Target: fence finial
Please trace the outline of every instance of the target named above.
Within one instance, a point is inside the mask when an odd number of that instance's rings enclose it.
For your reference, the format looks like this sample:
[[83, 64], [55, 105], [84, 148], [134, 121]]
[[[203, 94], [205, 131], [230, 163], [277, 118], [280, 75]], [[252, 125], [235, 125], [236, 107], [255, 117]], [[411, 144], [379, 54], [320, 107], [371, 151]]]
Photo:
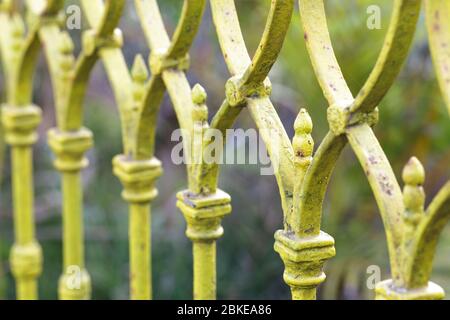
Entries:
[[402, 177], [405, 183], [403, 191], [404, 202], [405, 208], [405, 214], [404, 218], [408, 224], [416, 225], [419, 221], [424, 212], [425, 194], [422, 186], [425, 180], [425, 172], [423, 167], [419, 160], [415, 157], [412, 157], [405, 166], [403, 170]]
[[311, 135], [313, 127], [312, 119], [311, 118], [306, 110], [307, 109], [302, 108], [299, 113], [294, 124], [295, 135], [293, 141], [293, 146], [295, 158], [295, 163], [297, 166], [306, 167], [310, 164], [313, 153], [314, 147], [314, 142]]
[[204, 122], [208, 120], [208, 109], [205, 103], [206, 103], [207, 98], [207, 94], [205, 90], [200, 84], [196, 84], [192, 90], [192, 99], [195, 106], [194, 105], [193, 112], [193, 118], [194, 122]]
[[145, 62], [142, 56], [143, 55], [138, 54], [135, 58], [132, 69], [132, 77], [134, 81], [141, 84], [145, 82], [148, 78], [149, 73], [148, 72]]

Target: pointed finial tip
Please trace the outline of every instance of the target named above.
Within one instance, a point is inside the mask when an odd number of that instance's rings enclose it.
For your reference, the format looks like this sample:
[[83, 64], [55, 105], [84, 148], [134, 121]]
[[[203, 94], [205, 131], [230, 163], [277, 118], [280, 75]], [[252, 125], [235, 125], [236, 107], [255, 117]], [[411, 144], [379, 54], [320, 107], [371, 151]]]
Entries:
[[206, 91], [205, 90], [200, 84], [197, 84], [193, 87], [192, 92], [192, 97], [193, 103], [198, 105], [202, 105], [206, 103], [207, 95]]
[[296, 133], [305, 134], [309, 134], [311, 133], [313, 129], [313, 125], [312, 120], [310, 116], [305, 108], [302, 108], [299, 113], [294, 124], [294, 128]]
[[140, 82], [144, 82], [148, 77], [148, 72], [146, 64], [144, 59], [141, 54], [137, 54], [135, 58], [133, 63], [132, 72], [132, 76], [135, 81]]
[[312, 156], [314, 148], [314, 143], [313, 139], [311, 135], [313, 127], [312, 120], [308, 113], [306, 109], [302, 108], [299, 113], [294, 124], [295, 134], [293, 141], [293, 146], [296, 157], [301, 158], [307, 158]]
[[25, 32], [25, 26], [24, 22], [20, 16], [15, 15], [12, 19], [12, 29], [13, 35], [18, 37], [22, 36]]
[[415, 157], [411, 157], [407, 164], [405, 166], [403, 170], [402, 177], [405, 184], [410, 185], [421, 185], [424, 183], [425, 179], [425, 171], [423, 166], [419, 160]]
[[59, 49], [61, 53], [65, 54], [69, 54], [73, 52], [74, 48], [74, 44], [70, 36], [66, 33], [62, 33], [61, 38], [60, 45]]

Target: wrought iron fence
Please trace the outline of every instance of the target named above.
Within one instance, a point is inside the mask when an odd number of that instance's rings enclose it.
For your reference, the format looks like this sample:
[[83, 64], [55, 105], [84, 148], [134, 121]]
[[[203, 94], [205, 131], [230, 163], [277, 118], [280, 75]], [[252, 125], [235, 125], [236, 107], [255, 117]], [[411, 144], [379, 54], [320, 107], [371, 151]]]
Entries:
[[[377, 124], [379, 111], [377, 107], [393, 84], [408, 54], [423, 1], [435, 68], [442, 91], [450, 111], [450, 24], [450, 6], [447, 0], [394, 0], [390, 25], [379, 57], [368, 79], [355, 97], [350, 91], [333, 52], [323, 0], [299, 0], [305, 41], [317, 79], [329, 104], [327, 113], [330, 130], [315, 151], [312, 136], [313, 123], [306, 110], [300, 110], [294, 126], [295, 136], [290, 139], [270, 99], [272, 89], [268, 74], [279, 55], [295, 8], [294, 0], [272, 0], [265, 28], [254, 57], [250, 57], [241, 31], [234, 0], [210, 0], [210, 6], [222, 53], [231, 76], [224, 89], [225, 98], [219, 110], [208, 123], [207, 92], [199, 85], [191, 86], [186, 76], [191, 58], [188, 54], [203, 17], [206, 0], [185, 0], [180, 20], [172, 38], [168, 36], [156, 0], [80, 0], [90, 27], [83, 35], [81, 54], [74, 56], [74, 45], [64, 25], [63, 0], [25, 0], [28, 15], [24, 17], [18, 7], [20, 1], [2, 0], [0, 16], [0, 44], [6, 82], [7, 99], [2, 108], [2, 120], [6, 142], [10, 145], [15, 229], [15, 243], [11, 250], [10, 263], [16, 282], [17, 299], [37, 299], [38, 278], [42, 271], [42, 250], [36, 239], [34, 226], [32, 148], [37, 139], [36, 131], [41, 119], [41, 109], [32, 102], [33, 81], [39, 53], [44, 52], [51, 74], [57, 122], [57, 127], [48, 132], [48, 143], [55, 155], [54, 165], [61, 177], [63, 211], [63, 269], [59, 284], [59, 298], [64, 299], [90, 299], [91, 281], [84, 262], [83, 233], [83, 194], [80, 173], [89, 164], [84, 154], [93, 146], [93, 133], [83, 126], [83, 104], [92, 69], [100, 59], [107, 73], [120, 114], [124, 152], [113, 159], [114, 173], [123, 184], [122, 196], [129, 206], [130, 293], [131, 299], [152, 299], [150, 205], [158, 194], [155, 183], [163, 173], [161, 163], [155, 156], [155, 138], [159, 108], [167, 90], [180, 126], [185, 134], [193, 137], [194, 143], [184, 143], [185, 151], [198, 160], [187, 164], [188, 189], [177, 194], [177, 204], [186, 219], [186, 235], [193, 242], [194, 299], [216, 299], [216, 242], [223, 234], [222, 219], [232, 211], [230, 196], [218, 188], [220, 164], [203, 161], [203, 151], [214, 141], [204, 133], [215, 128], [224, 135], [242, 111], [247, 109], [260, 132], [276, 170], [275, 174], [281, 197], [284, 229], [275, 232], [275, 248], [285, 265], [284, 280], [291, 290], [293, 299], [316, 299], [316, 288], [325, 280], [323, 264], [335, 255], [334, 238], [321, 230], [322, 205], [331, 175], [342, 151], [348, 143], [359, 160], [375, 196], [384, 223], [393, 278], [377, 284], [376, 295], [378, 299], [442, 299], [444, 291], [430, 280], [433, 258], [440, 233], [450, 217], [450, 181], [445, 185], [428, 207], [424, 209], [425, 197], [423, 187], [425, 172], [420, 162], [414, 157], [404, 167], [402, 189], [372, 129]], [[122, 53], [123, 37], [117, 26], [125, 6], [134, 4], [151, 53], [148, 63], [138, 54], [130, 71]], [[80, 286], [73, 286], [70, 280], [72, 266], [82, 269]]]

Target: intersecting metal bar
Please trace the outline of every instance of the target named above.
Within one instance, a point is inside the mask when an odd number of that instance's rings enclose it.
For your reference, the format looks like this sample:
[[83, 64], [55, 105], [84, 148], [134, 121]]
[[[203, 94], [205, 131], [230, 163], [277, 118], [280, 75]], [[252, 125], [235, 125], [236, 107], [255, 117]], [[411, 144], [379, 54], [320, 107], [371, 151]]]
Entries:
[[391, 264], [391, 272], [396, 284], [402, 285], [401, 272], [399, 266], [400, 252], [403, 228], [402, 217], [404, 209], [401, 190], [399, 185], [386, 157], [371, 128], [366, 124], [352, 127], [348, 129], [347, 136], [352, 147], [362, 166], [374, 193], [383, 220], [390, 254], [395, 258], [390, 260], [395, 262]]
[[425, 0], [425, 10], [428, 33], [428, 37], [435, 68], [441, 89], [443, 95], [449, 111], [450, 113], [450, 71], [449, 67], [450, 63], [450, 21], [447, 19], [450, 15], [450, 2], [443, 0]]
[[[83, 111], [83, 103], [90, 73], [98, 57], [92, 33], [101, 39], [110, 37], [121, 14], [121, 1], [107, 1], [105, 14], [99, 21], [95, 29], [87, 32], [91, 37], [85, 37], [84, 46], [82, 52], [77, 60], [73, 56], [73, 44], [68, 34], [62, 28], [59, 16], [65, 1], [28, 1], [27, 4], [31, 12], [39, 19], [37, 23], [38, 27], [39, 43], [42, 43], [50, 71], [56, 108], [58, 127], [49, 131], [49, 143], [56, 155], [55, 166], [61, 174], [63, 197], [64, 270], [59, 283], [59, 298], [64, 299], [89, 299], [91, 292], [90, 279], [84, 264], [84, 256], [82, 212], [83, 197], [80, 171], [89, 164], [83, 154], [92, 146], [92, 132], [82, 127]], [[72, 269], [76, 267], [81, 278], [80, 285], [74, 289], [70, 282]], [[49, 19], [49, 14], [55, 15]]]
[[[301, 187], [305, 171], [310, 163], [306, 156], [311, 148], [307, 146], [311, 139], [308, 135], [312, 129], [305, 114], [301, 112], [297, 119], [296, 136], [294, 140], [295, 152], [279, 118], [268, 97], [270, 93], [270, 82], [265, 78], [280, 50], [288, 27], [293, 8], [293, 1], [273, 1], [267, 25], [257, 54], [251, 64], [242, 64], [250, 60], [243, 42], [233, 1], [212, 1], [213, 16], [224, 56], [230, 71], [233, 76], [227, 83], [227, 98], [213, 121], [213, 127], [218, 128], [222, 131], [234, 121], [242, 107], [247, 106], [265, 142], [274, 167], [282, 201], [285, 229], [275, 234], [275, 250], [279, 253], [285, 264], [284, 280], [291, 288], [293, 299], [315, 299], [317, 286], [326, 279], [322, 269], [324, 262], [335, 254], [333, 239], [324, 232], [314, 237], [303, 238], [299, 237], [301, 216], [293, 207], [299, 195], [295, 192]], [[213, 174], [217, 174], [217, 168], [209, 168]], [[243, 68], [249, 68], [240, 76]]]
[[[293, 153], [291, 143], [275, 110], [269, 99], [263, 97], [270, 94], [270, 83], [265, 80], [271, 67], [280, 51], [288, 28], [293, 10], [293, 1], [273, 1], [270, 10], [264, 33], [253, 62], [250, 58], [241, 31], [235, 5], [233, 0], [212, 0], [211, 5], [213, 19], [221, 48], [230, 73], [234, 77], [242, 75], [233, 90], [238, 91], [243, 87], [263, 87], [262, 91], [254, 99], [244, 95], [245, 100], [243, 105], [234, 107], [230, 105], [229, 98], [225, 101], [212, 121], [212, 128], [217, 128], [223, 131], [231, 126], [241, 110], [247, 104], [251, 105], [252, 115], [257, 123], [261, 125], [267, 120], [270, 124], [261, 128], [261, 132], [265, 131], [263, 138], [272, 159], [278, 159], [279, 162], [275, 163], [275, 171], [280, 191], [285, 219], [286, 228], [291, 230], [289, 213], [293, 190]], [[218, 169], [216, 164], [206, 168], [205, 179], [210, 185], [217, 184]], [[272, 142], [269, 130], [278, 137], [277, 141], [278, 145]], [[216, 175], [209, 179], [208, 174]]]
[[25, 35], [24, 21], [16, 11], [0, 11], [0, 27], [2, 31], [0, 35], [0, 43], [4, 68], [6, 73], [7, 95], [7, 101], [2, 109], [2, 121], [4, 128], [6, 142], [11, 146], [12, 177], [14, 217], [15, 243], [12, 248], [10, 256], [11, 269], [16, 281], [16, 295], [18, 299], [38, 299], [38, 287], [37, 278], [41, 274], [42, 264], [42, 250], [35, 238], [34, 213], [33, 205], [34, 201], [32, 146], [37, 140], [36, 130], [41, 118], [41, 112], [39, 108], [31, 104], [33, 74], [36, 64], [39, 51], [38, 38], [38, 27], [31, 27], [27, 35]]
[[[377, 112], [375, 108], [392, 85], [406, 57], [414, 32], [420, 9], [420, 1], [395, 1], [390, 26], [382, 49], [377, 62], [371, 74], [355, 100], [348, 89], [333, 52], [326, 21], [324, 6], [322, 1], [300, 1], [300, 7], [305, 33], [305, 38], [317, 77], [330, 104], [328, 111], [328, 118], [332, 132], [336, 136], [324, 140], [325, 145], [336, 144], [335, 149], [339, 152], [329, 159], [335, 163], [342, 148], [345, 144], [345, 140], [336, 141], [344, 133], [349, 139], [353, 148], [365, 170], [374, 192], [384, 221], [390, 255], [394, 287], [408, 287], [405, 277], [403, 260], [404, 252], [403, 236], [405, 232], [403, 218], [405, 210], [402, 194], [388, 161], [369, 127], [377, 122]], [[299, 209], [302, 214], [306, 211], [309, 217], [313, 216], [318, 204], [322, 202], [324, 193], [319, 193], [319, 198], [315, 197], [312, 190], [324, 190], [323, 186], [327, 181], [313, 179], [323, 167], [320, 163], [328, 161], [326, 153], [324, 157], [315, 158], [305, 178], [306, 183], [303, 187], [303, 194]], [[305, 223], [303, 230], [312, 230], [317, 233], [319, 227], [313, 228], [310, 223]], [[315, 188], [319, 183], [321, 188]], [[331, 169], [332, 165], [327, 166]]]
[[[142, 88], [147, 80], [147, 70], [140, 57], [136, 58], [132, 75], [128, 69], [121, 48], [123, 41], [120, 30], [116, 29], [110, 41], [97, 43], [99, 53], [104, 65], [114, 92], [120, 115], [122, 130], [124, 154], [113, 158], [114, 172], [122, 182], [124, 188], [122, 196], [129, 204], [129, 232], [130, 264], [130, 295], [132, 299], [151, 299], [152, 295], [151, 282], [151, 231], [150, 204], [157, 195], [157, 191], [154, 186], [155, 181], [162, 174], [160, 162], [150, 155], [146, 158], [136, 157], [137, 145], [135, 138], [135, 132], [138, 122], [136, 110], [140, 110], [143, 99]], [[82, 1], [89, 23], [96, 28], [102, 16], [109, 8], [100, 1]], [[98, 37], [114, 28], [116, 24], [108, 23], [96, 36]], [[116, 9], [121, 9], [126, 1], [115, 1]], [[119, 18], [119, 13], [115, 17]], [[114, 5], [107, 2], [108, 5]]]
[[450, 219], [450, 182], [447, 183], [436, 196], [430, 204], [426, 211], [425, 218], [419, 225], [417, 229], [417, 233], [413, 240], [412, 248], [410, 256], [409, 270], [405, 270], [407, 276], [406, 280], [410, 288], [420, 288], [426, 285], [430, 278], [432, 269], [433, 261], [439, 237]]
[[[194, 128], [193, 114], [195, 107], [190, 86], [184, 73], [188, 59], [187, 54], [201, 21], [206, 1], [185, 1], [179, 23], [172, 40], [170, 41], [161, 18], [156, 1], [142, 1], [136, 0], [135, 2], [148, 43], [152, 50], [150, 62], [153, 75], [147, 92], [146, 99], [154, 98], [152, 104], [142, 111], [141, 121], [138, 126], [138, 137], [148, 136], [148, 131], [144, 131], [149, 122], [143, 123], [144, 118], [155, 125], [161, 96], [166, 87], [173, 104], [180, 126], [183, 130], [184, 141], [190, 141], [188, 136], [192, 135]], [[187, 165], [188, 171], [189, 190], [179, 193], [177, 204], [185, 216], [188, 226], [186, 234], [193, 242], [194, 270], [194, 299], [216, 299], [216, 240], [224, 233], [220, 223], [221, 218], [231, 210], [229, 196], [218, 190], [205, 188], [195, 174], [196, 170], [195, 165]], [[191, 154], [191, 143], [185, 143], [185, 153]], [[154, 143], [152, 143], [151, 149], [143, 152], [152, 151]]]

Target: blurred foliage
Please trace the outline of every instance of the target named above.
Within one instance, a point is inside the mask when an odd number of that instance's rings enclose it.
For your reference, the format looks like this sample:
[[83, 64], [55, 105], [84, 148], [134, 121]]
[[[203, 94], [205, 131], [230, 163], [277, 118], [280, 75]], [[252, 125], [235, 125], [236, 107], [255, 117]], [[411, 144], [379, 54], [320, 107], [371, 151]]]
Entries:
[[[261, 175], [257, 165], [225, 165], [222, 169], [220, 188], [232, 194], [234, 213], [224, 221], [225, 235], [218, 243], [218, 297], [225, 299], [287, 299], [291, 295], [282, 280], [283, 266], [279, 257], [273, 250], [273, 233], [282, 226], [282, 213], [275, 178]], [[127, 208], [119, 195], [122, 188], [111, 172], [111, 158], [121, 152], [119, 120], [112, 93], [100, 63], [92, 76], [85, 112], [86, 126], [94, 130], [96, 146], [89, 154], [91, 164], [84, 174], [85, 202], [86, 261], [93, 280], [94, 299], [119, 299], [128, 297], [128, 273]], [[404, 164], [414, 154], [423, 162], [427, 171], [426, 191], [430, 200], [449, 177], [450, 149], [448, 145], [450, 138], [449, 116], [444, 107], [434, 75], [427, 45], [424, 22], [422, 17], [409, 59], [400, 77], [381, 104], [381, 117], [376, 133], [398, 177]], [[323, 229], [336, 238], [337, 256], [327, 264], [327, 282], [320, 288], [319, 297], [329, 299], [371, 298], [374, 293], [366, 287], [368, 265], [379, 265], [385, 279], [388, 275], [387, 253], [382, 223], [368, 183], [355, 157], [350, 150], [346, 150], [338, 164], [326, 199]], [[191, 245], [184, 235], [185, 225], [183, 218], [175, 206], [175, 193], [186, 187], [185, 167], [172, 164], [170, 154], [175, 142], [170, 142], [170, 135], [178, 125], [170, 103], [167, 98], [160, 114], [157, 154], [164, 164], [165, 173], [158, 183], [160, 194], [152, 208], [154, 295], [156, 299], [187, 299], [192, 297], [192, 268]], [[326, 4], [334, 46], [348, 84], [355, 94], [363, 84], [376, 60], [389, 22], [392, 0], [356, 0], [350, 1], [328, 0]], [[51, 165], [52, 155], [44, 139], [46, 130], [55, 125], [51, 86], [46, 66], [43, 60], [38, 71], [41, 80], [36, 84], [35, 101], [44, 108], [45, 119], [40, 129], [42, 138], [35, 148], [35, 166], [36, 214], [38, 237], [44, 248], [45, 258], [44, 272], [40, 282], [41, 298], [56, 299], [57, 282], [61, 269], [61, 229], [59, 177]], [[305, 47], [299, 14], [296, 10], [284, 49], [271, 74], [273, 86], [273, 101], [288, 132], [292, 136], [292, 125], [300, 107], [307, 107], [315, 123], [314, 136], [317, 146], [328, 129], [326, 118], [326, 102], [316, 81]], [[206, 84], [210, 114], [214, 114], [224, 97], [224, 85], [228, 75], [216, 38], [209, 8], [191, 53], [192, 67], [188, 74], [192, 85], [197, 82]], [[0, 207], [0, 298], [14, 298], [14, 287], [8, 264], [9, 249], [13, 241], [9, 162], [5, 165]], [[237, 0], [243, 32], [252, 54], [262, 33], [270, 1], [250, 0]], [[125, 35], [124, 53], [130, 65], [136, 53], [149, 54], [131, 4], [121, 26]], [[450, 291], [450, 233], [448, 228], [442, 238], [438, 251], [433, 279]], [[173, 31], [182, 4], [181, 0], [159, 1], [169, 30]], [[369, 30], [366, 26], [368, 6], [375, 4], [382, 8], [382, 30]], [[254, 126], [247, 112], [243, 112], [235, 127], [249, 128]], [[79, 44], [81, 33], [75, 30], [72, 34]], [[5, 90], [1, 81], [0, 90]]]

